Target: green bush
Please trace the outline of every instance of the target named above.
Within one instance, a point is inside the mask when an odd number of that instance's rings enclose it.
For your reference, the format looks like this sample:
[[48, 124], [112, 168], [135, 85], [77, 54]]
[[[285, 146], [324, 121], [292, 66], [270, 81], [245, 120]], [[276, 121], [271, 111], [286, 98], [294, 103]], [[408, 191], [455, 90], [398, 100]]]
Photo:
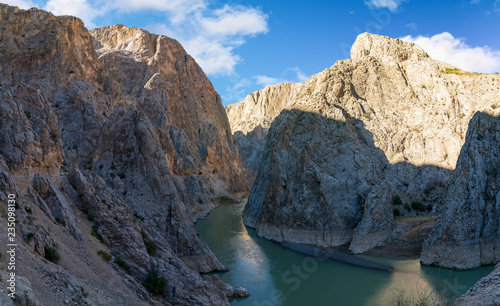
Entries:
[[426, 207], [427, 211], [432, 211], [433, 207], [432, 204], [428, 204]]
[[409, 213], [411, 210], [411, 208], [409, 204], [407, 202], [406, 204], [405, 202], [404, 207]]
[[59, 254], [55, 248], [51, 248], [45, 247], [45, 256], [44, 256], [47, 260], [57, 264], [58, 263], [60, 259], [60, 255]]
[[35, 234], [31, 232], [30, 232], [26, 234], [26, 239], [28, 243], [34, 238]]
[[31, 215], [32, 213], [32, 209], [30, 207], [26, 206], [24, 207], [26, 208], [24, 208], [27, 213]]
[[394, 195], [392, 199], [393, 206], [394, 205], [403, 205], [403, 202], [400, 196], [398, 195]]
[[148, 273], [145, 278], [145, 280], [143, 283], [144, 287], [151, 293], [154, 295], [164, 294], [162, 293], [166, 290], [167, 282], [167, 281], [165, 277], [159, 275], [157, 269], [154, 269]]
[[130, 269], [127, 263], [119, 256], [117, 256], [116, 258], [115, 256], [114, 263], [116, 264], [126, 272], [128, 273], [130, 270]]
[[134, 215], [138, 220], [143, 221], [146, 219], [144, 217], [140, 215], [135, 212], [134, 211]]
[[95, 237], [101, 242], [103, 242], [103, 238], [102, 236], [98, 231], [98, 225], [92, 225], [91, 235]]
[[146, 243], [146, 245], [147, 251], [150, 256], [156, 256], [157, 254], [158, 246], [155, 241], [150, 241]]
[[401, 212], [398, 208], [394, 208], [393, 212], [394, 216], [401, 216]]
[[102, 250], [98, 250], [100, 251], [97, 251], [97, 254], [102, 257], [105, 261], [109, 261], [108, 262], [112, 260], [112, 255], [109, 253]]
[[413, 201], [411, 204], [412, 209], [417, 210], [421, 212], [424, 212], [426, 210], [426, 206], [419, 201]]

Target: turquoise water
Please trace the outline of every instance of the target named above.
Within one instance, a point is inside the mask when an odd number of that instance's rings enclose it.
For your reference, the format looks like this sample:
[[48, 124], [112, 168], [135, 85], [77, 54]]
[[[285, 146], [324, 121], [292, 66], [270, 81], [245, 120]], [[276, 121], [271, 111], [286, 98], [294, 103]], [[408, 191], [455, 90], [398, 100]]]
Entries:
[[440, 268], [421, 266], [418, 259], [406, 260], [397, 260], [363, 257], [395, 268], [394, 272], [364, 268], [328, 259], [317, 258], [297, 253], [284, 248], [279, 244], [258, 237], [254, 230], [245, 227], [241, 217], [245, 202], [238, 204], [221, 206], [213, 210], [208, 216], [197, 223], [196, 228], [199, 234], [212, 250], [220, 261], [228, 268], [229, 272], [219, 274], [222, 279], [234, 286], [239, 285], [247, 289], [251, 294], [249, 298], [233, 300], [231, 305], [260, 305], [264, 306], [277, 305], [389, 305], [397, 300], [396, 296], [403, 294], [414, 301], [427, 296], [434, 298], [440, 293], [459, 295], [464, 293], [478, 280], [492, 271], [494, 266], [484, 267], [470, 271], [454, 271]]

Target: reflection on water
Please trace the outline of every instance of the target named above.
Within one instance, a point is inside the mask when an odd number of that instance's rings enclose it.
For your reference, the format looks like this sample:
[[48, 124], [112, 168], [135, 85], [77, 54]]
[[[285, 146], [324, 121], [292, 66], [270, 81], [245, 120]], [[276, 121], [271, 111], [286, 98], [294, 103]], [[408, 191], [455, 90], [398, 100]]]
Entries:
[[361, 257], [394, 267], [396, 271], [392, 272], [364, 268], [330, 260], [303, 255], [284, 248], [279, 244], [257, 237], [255, 231], [244, 226], [241, 216], [245, 203], [221, 206], [212, 211], [209, 216], [197, 223], [196, 229], [222, 263], [229, 268], [229, 272], [219, 274], [222, 279], [234, 286], [239, 285], [246, 288], [251, 294], [250, 298], [234, 300], [232, 305], [260, 305], [264, 306], [275, 305], [389, 305], [398, 293], [404, 292], [414, 298], [434, 293], [438, 284], [447, 292], [457, 295], [462, 294], [479, 279], [492, 271], [494, 267], [484, 267], [471, 271], [454, 271], [432, 267], [421, 267], [418, 260], [390, 260], [363, 256]]

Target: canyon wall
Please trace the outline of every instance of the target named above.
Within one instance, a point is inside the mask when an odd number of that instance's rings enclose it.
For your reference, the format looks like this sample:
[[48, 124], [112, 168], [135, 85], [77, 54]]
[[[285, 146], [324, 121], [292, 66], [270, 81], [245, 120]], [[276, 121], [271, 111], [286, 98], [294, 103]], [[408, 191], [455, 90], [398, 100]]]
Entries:
[[[19, 274], [30, 278], [34, 294], [42, 305], [53, 305], [85, 298], [90, 303], [103, 305], [176, 304], [227, 304], [233, 289], [215, 276], [203, 276], [199, 273], [225, 270], [194, 230], [192, 223], [216, 205], [215, 197], [248, 190], [247, 173], [235, 143], [220, 97], [201, 69], [176, 40], [139, 29], [118, 25], [88, 31], [81, 20], [68, 16], [57, 17], [39, 9], [21, 10], [0, 3], [0, 155], [2, 208], [7, 209], [7, 194], [16, 193], [20, 257]], [[168, 280], [161, 297], [153, 297], [142, 284], [152, 272]], [[58, 249], [61, 259], [58, 266], [44, 259]], [[97, 251], [108, 252], [114, 260], [108, 263], [97, 255]], [[1, 232], [7, 232], [7, 221], [2, 221]], [[91, 287], [88, 279], [98, 280]]]

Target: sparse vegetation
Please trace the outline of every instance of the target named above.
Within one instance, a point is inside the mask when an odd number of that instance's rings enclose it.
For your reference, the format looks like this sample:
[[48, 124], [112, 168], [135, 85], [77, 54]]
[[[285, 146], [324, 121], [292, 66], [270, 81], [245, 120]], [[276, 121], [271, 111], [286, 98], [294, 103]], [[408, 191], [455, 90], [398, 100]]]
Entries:
[[481, 133], [478, 133], [477, 138], [479, 140], [483, 139], [484, 137], [485, 136]]
[[97, 254], [103, 258], [104, 260], [108, 262], [112, 260], [112, 255], [109, 253], [103, 250], [99, 250], [98, 252], [97, 250]]
[[86, 167], [82, 170], [87, 170], [92, 171], [92, 166], [90, 165]]
[[496, 104], [492, 104], [491, 107], [492, 109], [496, 109], [498, 106]]
[[216, 198], [216, 200], [221, 201], [234, 201], [234, 199], [230, 197], [226, 196], [220, 196]]
[[103, 238], [101, 234], [99, 233], [98, 229], [98, 225], [92, 225], [91, 235], [95, 237], [101, 242], [103, 242]]
[[146, 247], [147, 251], [150, 256], [156, 256], [157, 254], [158, 246], [155, 241], [148, 241], [150, 242], [146, 242]]
[[31, 117], [31, 112], [27, 111], [24, 112], [27, 118], [30, 119]]
[[154, 295], [158, 295], [162, 294], [165, 290], [167, 285], [167, 281], [165, 277], [159, 275], [157, 268], [154, 268], [146, 275], [145, 280], [143, 283], [144, 287], [152, 294]]
[[426, 208], [426, 206], [419, 201], [412, 201], [411, 205], [412, 209], [417, 211], [424, 212], [425, 212]]
[[35, 234], [31, 232], [30, 232], [26, 234], [26, 240], [28, 243], [34, 238]]
[[402, 215], [401, 211], [397, 208], [394, 208], [393, 211], [394, 216], [400, 216]]
[[145, 220], [145, 218], [137, 213], [135, 212], [134, 211], [134, 215], [138, 220], [143, 221]]
[[130, 272], [130, 269], [127, 263], [119, 256], [117, 256], [116, 258], [115, 256], [114, 263], [116, 264], [126, 272]]
[[430, 211], [428, 212], [432, 211], [433, 207], [432, 204], [428, 204], [426, 207], [427, 211]]
[[409, 213], [411, 210], [411, 208], [409, 204], [407, 202], [406, 204], [405, 202], [404, 207]]
[[44, 256], [47, 260], [57, 264], [58, 263], [60, 259], [60, 255], [59, 254], [55, 248], [51, 248], [46, 246], [45, 249], [45, 256]]
[[398, 195], [394, 195], [392, 199], [393, 206], [394, 205], [403, 205], [403, 202], [400, 196]]
[[371, 113], [366, 113], [363, 115], [365, 118], [369, 118], [371, 115]]

